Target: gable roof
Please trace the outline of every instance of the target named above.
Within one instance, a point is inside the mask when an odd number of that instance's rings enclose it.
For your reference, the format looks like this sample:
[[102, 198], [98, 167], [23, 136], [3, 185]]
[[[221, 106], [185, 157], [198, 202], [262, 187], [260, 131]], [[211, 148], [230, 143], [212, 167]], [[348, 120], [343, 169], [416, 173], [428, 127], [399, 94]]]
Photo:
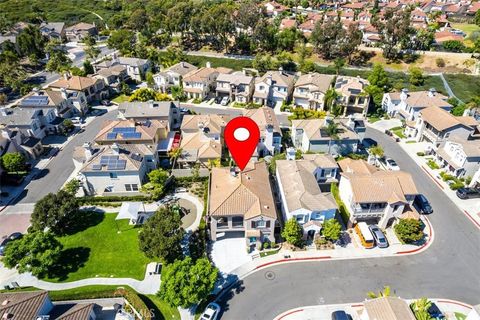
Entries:
[[469, 120], [472, 117], [456, 117], [447, 111], [438, 107], [424, 108], [420, 113], [422, 119], [438, 130], [441, 131], [457, 126], [463, 126], [473, 130], [471, 126], [474, 122]]
[[46, 302], [48, 298], [48, 291], [28, 291], [24, 292], [0, 293], [0, 318], [4, 319], [3, 318], [6, 314], [12, 315], [12, 319], [36, 319], [40, 312], [43, 306]]
[[92, 303], [88, 303], [90, 304], [76, 304], [74, 305], [65, 312], [61, 314], [56, 318], [54, 319], [61, 320], [88, 320], [90, 319], [90, 315], [94, 308], [94, 304]]
[[336, 80], [335, 86], [334, 87], [336, 91], [340, 92], [343, 96], [347, 96], [351, 94], [355, 94], [356, 95], [360, 94], [369, 83], [368, 80], [358, 77], [343, 76], [339, 76]]
[[213, 114], [204, 114], [200, 115], [184, 115], [181, 126], [181, 130], [187, 132], [198, 131], [200, 125], [204, 128], [208, 128], [208, 133], [213, 134], [220, 134], [227, 123], [232, 117], [231, 115]]
[[211, 174], [211, 183], [209, 201], [209, 215], [219, 217], [233, 215], [243, 215], [245, 220], [262, 215], [276, 220], [275, 205], [269, 180], [269, 174], [265, 162], [250, 162], [243, 171], [232, 174], [230, 168], [223, 167], [219, 168], [213, 168]]
[[[103, 141], [108, 140], [122, 142], [120, 141], [134, 140], [136, 141], [141, 140], [152, 141], [156, 139], [157, 132], [161, 128], [168, 128], [168, 123], [165, 121], [155, 120], [151, 120], [139, 123], [132, 120], [108, 120], [104, 121], [102, 127], [97, 135], [94, 139], [96, 141]], [[121, 133], [117, 133], [113, 139], [109, 134], [116, 128], [135, 128], [135, 132], [139, 133], [141, 137], [135, 138], [131, 137], [127, 135], [122, 135]]]
[[335, 138], [329, 136], [325, 130], [326, 126], [327, 127], [325, 119], [304, 119], [302, 120], [292, 120], [292, 127], [295, 127], [295, 129], [303, 129], [305, 134], [310, 141], [327, 140], [357, 139], [359, 138], [356, 133], [348, 129], [345, 125], [343, 121], [337, 120], [333, 120], [336, 125], [337, 125], [338, 133], [337, 132], [338, 139], [333, 139]]
[[73, 76], [72, 75], [69, 79], [61, 78], [54, 82], [49, 85], [49, 87], [58, 88], [64, 88], [70, 90], [74, 90], [81, 91], [92, 86], [96, 84], [97, 81], [102, 81], [102, 80], [89, 77]]
[[183, 76], [189, 72], [193, 70], [197, 70], [198, 68], [195, 66], [187, 62], [182, 61], [166, 69], [166, 71], [168, 71], [179, 74], [179, 75]]
[[324, 74], [314, 73], [308, 73], [310, 74], [301, 75], [295, 83], [295, 87], [305, 86], [309, 86], [309, 91], [312, 92], [320, 91], [320, 92], [324, 93], [330, 88], [332, 80], [333, 80], [333, 76]]
[[178, 102], [168, 101], [158, 102], [160, 101], [146, 102], [140, 102], [126, 102], [120, 103], [119, 108], [118, 108], [125, 118], [154, 118], [169, 117], [171, 108], [178, 108]]
[[263, 82], [265, 82], [267, 78], [271, 77], [272, 81], [272, 84], [289, 87], [293, 85], [295, 76], [291, 74], [287, 73], [283, 71], [268, 71], [261, 77], [256, 79], [256, 83]]
[[202, 161], [206, 161], [210, 159], [217, 159], [221, 158], [222, 152], [222, 148], [221, 143], [217, 141], [209, 138], [205, 136], [203, 132], [198, 131], [193, 133], [183, 133], [181, 142], [180, 147], [182, 150], [182, 154], [178, 161], [181, 162], [193, 162], [198, 160]]
[[317, 166], [311, 160], [298, 160], [294, 161], [290, 160], [277, 160], [276, 165], [279, 178], [281, 182], [284, 195], [287, 206], [290, 211], [294, 211], [303, 208], [313, 211], [322, 211], [336, 209], [337, 205], [330, 194], [323, 194], [320, 189], [316, 180], [313, 174]]
[[244, 116], [252, 119], [256, 123], [260, 130], [260, 136], [265, 138], [265, 132], [268, 126], [273, 126], [273, 132], [277, 134], [281, 135], [281, 131], [278, 120], [273, 109], [268, 107], [259, 107], [261, 108], [246, 110], [248, 109], [243, 110]]
[[[440, 107], [454, 107], [446, 101], [449, 98], [442, 94], [434, 92], [426, 91], [414, 91], [406, 93], [406, 98], [405, 102], [410, 106], [420, 108], [435, 107], [433, 106]], [[392, 93], [387, 93], [390, 97], [391, 100], [402, 100], [402, 92], [394, 92]]]

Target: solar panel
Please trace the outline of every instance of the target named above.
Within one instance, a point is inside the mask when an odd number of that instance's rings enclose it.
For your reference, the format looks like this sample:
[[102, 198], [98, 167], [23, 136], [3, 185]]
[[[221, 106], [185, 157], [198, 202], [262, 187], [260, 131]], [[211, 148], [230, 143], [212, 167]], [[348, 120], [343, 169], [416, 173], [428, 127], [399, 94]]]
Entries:
[[126, 160], [120, 160], [113, 162], [109, 163], [107, 169], [110, 170], [124, 170], [126, 166]]
[[126, 139], [136, 139], [141, 138], [141, 133], [139, 132], [124, 132], [126, 133], [122, 133], [122, 137]]
[[111, 133], [107, 133], [107, 139], [116, 139], [117, 137], [117, 133], [113, 132], [109, 132]]
[[100, 170], [102, 169], [102, 165], [100, 164], [95, 164], [93, 165], [92, 166], [92, 170]]
[[118, 128], [113, 128], [112, 132], [117, 133], [123, 133], [132, 132], [136, 132], [136, 128], [134, 127], [116, 127]]
[[100, 165], [109, 165], [110, 163], [117, 162], [118, 160], [118, 156], [102, 156], [100, 160]]
[[24, 99], [21, 104], [23, 105], [40, 106], [44, 106], [48, 105], [48, 97], [46, 96], [33, 96]]

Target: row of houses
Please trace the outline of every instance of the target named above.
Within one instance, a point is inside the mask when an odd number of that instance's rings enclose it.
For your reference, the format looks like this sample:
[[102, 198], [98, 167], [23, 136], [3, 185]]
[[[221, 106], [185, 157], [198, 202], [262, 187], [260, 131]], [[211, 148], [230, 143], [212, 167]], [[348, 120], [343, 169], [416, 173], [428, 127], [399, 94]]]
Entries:
[[154, 75], [155, 84], [157, 89], [166, 92], [174, 86], [182, 86], [187, 98], [192, 99], [203, 100], [213, 96], [222, 98], [227, 96], [229, 101], [246, 104], [252, 103], [271, 107], [285, 103], [313, 110], [324, 110], [324, 98], [327, 91], [333, 87], [340, 94], [339, 103], [345, 106], [345, 114], [359, 113], [365, 115], [368, 110], [369, 98], [364, 91], [365, 87], [369, 84], [367, 80], [356, 77], [338, 76], [335, 81], [334, 76], [316, 73], [300, 74], [294, 74], [280, 70], [276, 71], [268, 71], [262, 76], [256, 77], [247, 74], [246, 69], [242, 72], [235, 72], [227, 68], [212, 68], [208, 62], [206, 67], [198, 68], [186, 62], [181, 62]]
[[480, 168], [480, 121], [469, 115], [470, 109], [462, 116], [455, 116], [450, 112], [453, 106], [447, 102], [447, 97], [437, 93], [432, 89], [428, 91], [412, 92], [405, 90], [399, 93], [388, 93], [383, 96], [383, 108], [389, 115], [398, 117], [406, 121], [404, 132], [407, 137], [419, 142], [427, 142], [427, 153], [434, 155], [437, 162], [444, 170], [458, 178], [473, 177]]

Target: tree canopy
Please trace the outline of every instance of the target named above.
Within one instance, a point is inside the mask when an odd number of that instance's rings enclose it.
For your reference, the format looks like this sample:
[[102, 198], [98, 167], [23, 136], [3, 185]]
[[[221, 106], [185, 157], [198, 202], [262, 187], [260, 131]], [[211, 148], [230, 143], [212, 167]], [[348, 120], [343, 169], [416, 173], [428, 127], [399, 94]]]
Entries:
[[296, 220], [295, 218], [291, 218], [286, 222], [283, 230], [281, 234], [282, 236], [288, 243], [297, 247], [299, 247], [303, 246], [303, 242], [302, 238], [303, 236], [303, 230], [301, 226]]
[[24, 156], [20, 153], [18, 152], [14, 152], [16, 153], [7, 153], [0, 158], [2, 167], [8, 172], [11, 173], [22, 171], [25, 170], [26, 160]]
[[420, 221], [415, 219], [400, 219], [400, 222], [393, 227], [395, 231], [400, 240], [406, 243], [412, 243], [418, 241], [422, 239], [424, 235], [422, 229], [423, 229]]
[[322, 235], [328, 240], [335, 241], [339, 239], [341, 234], [341, 226], [339, 222], [335, 219], [328, 219], [323, 223], [322, 228]]
[[139, 242], [140, 250], [144, 252], [148, 258], [158, 258], [167, 263], [171, 263], [183, 257], [181, 242], [184, 236], [184, 230], [181, 226], [181, 218], [178, 210], [174, 210], [170, 207], [166, 208], [162, 207], [156, 211], [154, 215], [147, 220], [139, 234]]
[[164, 191], [165, 185], [169, 176], [168, 172], [164, 170], [159, 168], [148, 173], [149, 182], [143, 185], [142, 188], [143, 191], [149, 193], [154, 199], [158, 199], [162, 196]]
[[206, 258], [200, 258], [194, 262], [189, 256], [183, 260], [178, 260], [172, 264], [166, 266], [163, 274], [159, 295], [166, 302], [171, 306], [187, 308], [207, 298], [208, 294], [213, 290], [218, 274], [218, 269], [211, 265], [210, 261]]

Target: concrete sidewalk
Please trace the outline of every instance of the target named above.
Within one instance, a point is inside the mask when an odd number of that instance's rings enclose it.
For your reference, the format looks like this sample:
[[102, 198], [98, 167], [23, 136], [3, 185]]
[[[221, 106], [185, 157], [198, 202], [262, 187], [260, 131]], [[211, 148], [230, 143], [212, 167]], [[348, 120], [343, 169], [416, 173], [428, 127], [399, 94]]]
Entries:
[[[278, 315], [274, 320], [322, 320], [331, 318], [331, 313], [338, 310], [343, 310], [352, 317], [352, 320], [360, 320], [365, 307], [362, 301], [358, 303], [323, 305], [309, 306], [300, 307], [286, 311]], [[457, 319], [455, 314], [461, 314], [466, 316], [472, 310], [472, 306], [457, 301], [446, 299], [428, 299], [436, 304], [445, 316], [445, 319]], [[417, 299], [406, 299], [408, 305]]]

